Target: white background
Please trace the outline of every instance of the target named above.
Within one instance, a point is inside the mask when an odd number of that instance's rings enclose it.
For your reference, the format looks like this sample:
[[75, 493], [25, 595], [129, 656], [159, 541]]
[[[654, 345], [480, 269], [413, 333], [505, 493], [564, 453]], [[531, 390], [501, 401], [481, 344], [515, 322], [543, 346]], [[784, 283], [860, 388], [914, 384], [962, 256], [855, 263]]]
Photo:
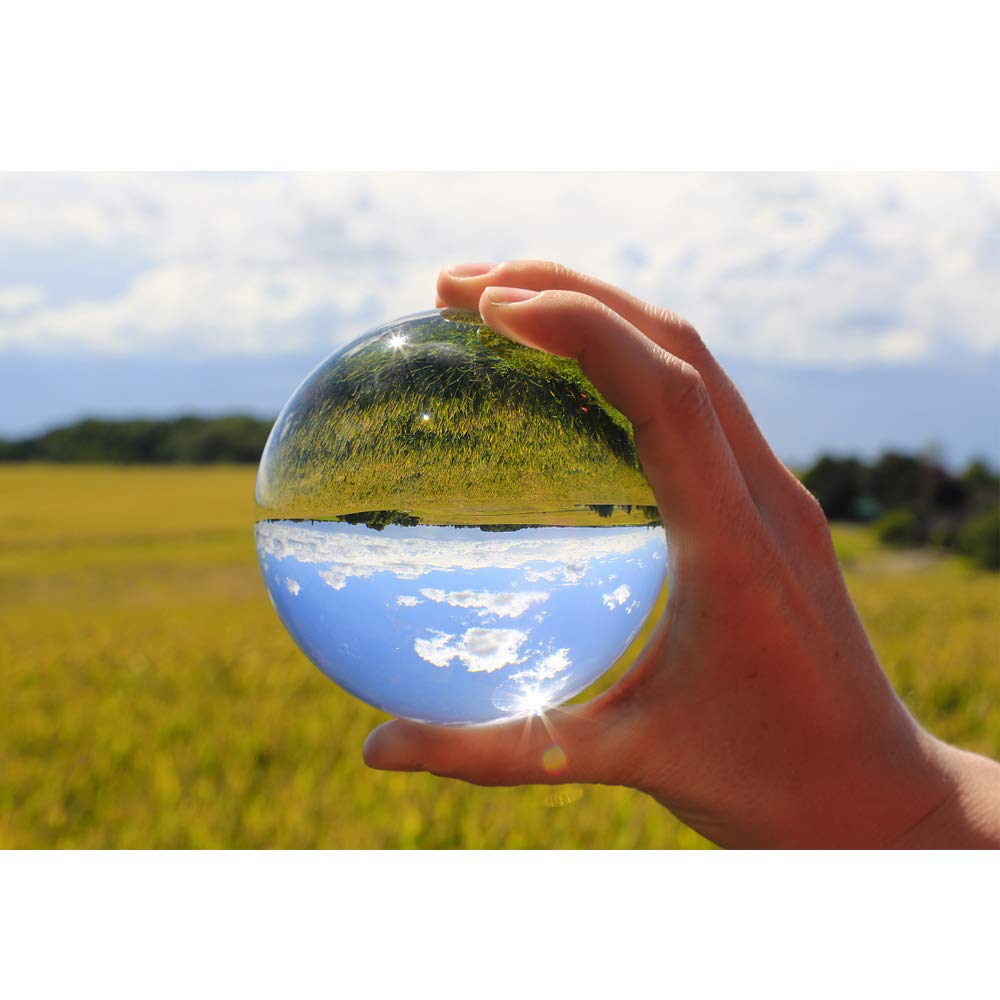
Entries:
[[[7, 169], [514, 169], [997, 168], [995, 42], [977, 4], [779, 3], [683, 5], [535, 3], [320, 4], [316, 3], [32, 4], [4, 14], [0, 43], [0, 165]], [[998, 869], [995, 855], [547, 853], [441, 854], [192, 854], [10, 853], [0, 857], [0, 991], [5, 996], [540, 996], [965, 997], [994, 992]]]

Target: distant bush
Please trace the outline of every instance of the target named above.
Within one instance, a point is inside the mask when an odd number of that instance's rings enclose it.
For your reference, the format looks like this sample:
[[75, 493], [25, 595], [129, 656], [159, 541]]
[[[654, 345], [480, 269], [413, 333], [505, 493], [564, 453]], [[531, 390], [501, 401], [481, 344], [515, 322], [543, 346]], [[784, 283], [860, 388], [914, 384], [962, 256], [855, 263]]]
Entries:
[[875, 534], [881, 543], [894, 547], [907, 547], [917, 545], [927, 540], [921, 529], [920, 519], [913, 510], [904, 507], [890, 510], [881, 516], [874, 526]]
[[886, 452], [870, 465], [855, 457], [822, 456], [801, 475], [803, 483], [816, 496], [829, 520], [874, 521], [876, 534], [886, 545], [909, 546], [929, 543], [951, 550], [967, 551], [981, 565], [996, 569], [995, 532], [990, 535], [989, 520], [1000, 499], [1000, 477], [983, 461], [974, 461], [959, 476], [948, 471], [933, 457]]
[[229, 416], [218, 418], [183, 417], [172, 420], [142, 420], [110, 421], [89, 419], [21, 441], [0, 441], [0, 461], [99, 462], [128, 464], [147, 463], [257, 463], [273, 422], [246, 416]]
[[958, 550], [973, 560], [975, 564], [983, 568], [996, 571], [1000, 570], [1000, 504], [981, 513], [965, 524], [958, 537]]
[[948, 474], [934, 464], [919, 457], [886, 451], [868, 470], [866, 480], [867, 489], [885, 510], [889, 511], [903, 507], [913, 508], [926, 506], [931, 500], [936, 482]]

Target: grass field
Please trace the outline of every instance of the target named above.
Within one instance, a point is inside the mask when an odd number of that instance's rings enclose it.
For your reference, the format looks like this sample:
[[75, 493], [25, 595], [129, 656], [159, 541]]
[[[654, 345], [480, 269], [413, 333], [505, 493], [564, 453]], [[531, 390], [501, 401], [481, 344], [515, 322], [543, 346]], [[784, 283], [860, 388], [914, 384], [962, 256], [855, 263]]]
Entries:
[[[383, 716], [339, 691], [300, 655], [267, 602], [253, 552], [253, 468], [133, 468], [5, 466], [0, 475], [0, 847], [449, 847], [612, 848], [705, 847], [707, 843], [641, 794], [622, 789], [479, 789], [429, 776], [371, 772], [361, 762], [362, 740]], [[878, 550], [865, 530], [835, 531], [853, 595], [887, 671], [911, 708], [934, 733], [968, 748], [1000, 758], [1000, 580], [954, 560]]]
[[257, 495], [271, 518], [326, 518], [359, 512], [401, 511], [432, 523], [553, 523], [537, 516], [581, 505], [652, 505], [653, 497], [640, 465], [629, 422], [605, 401], [574, 361], [532, 350], [494, 332], [475, 314], [445, 309], [387, 327], [339, 353], [309, 376], [281, 413], [263, 454]]

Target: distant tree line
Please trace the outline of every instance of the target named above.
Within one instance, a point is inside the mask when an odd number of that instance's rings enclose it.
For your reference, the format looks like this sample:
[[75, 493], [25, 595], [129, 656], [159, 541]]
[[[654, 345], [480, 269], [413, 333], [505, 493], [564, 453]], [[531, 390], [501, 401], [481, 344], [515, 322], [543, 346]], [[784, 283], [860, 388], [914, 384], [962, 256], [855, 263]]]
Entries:
[[143, 419], [116, 421], [90, 419], [52, 430], [34, 437], [15, 441], [0, 440], [0, 461], [91, 462], [124, 463], [258, 463], [273, 421], [244, 416], [229, 416], [217, 418], [186, 417], [170, 420]]
[[[829, 519], [872, 523], [880, 539], [888, 545], [907, 546], [930, 544], [967, 554], [983, 567], [1000, 569], [1000, 476], [983, 461], [974, 461], [959, 473], [951, 472], [932, 456], [889, 452], [869, 464], [859, 458], [824, 455], [800, 475], [804, 484], [815, 495]], [[22, 440], [0, 442], [0, 461], [143, 463], [258, 463], [273, 421], [245, 416], [213, 418], [183, 417], [172, 420], [86, 420]], [[391, 511], [374, 517], [394, 524]], [[490, 526], [488, 530], [502, 530], [502, 526]]]
[[889, 451], [870, 464], [854, 457], [822, 456], [800, 476], [805, 486], [815, 495], [829, 520], [872, 522], [879, 538], [885, 544], [904, 547], [930, 544], [963, 553], [985, 568], [1000, 569], [1000, 477], [983, 461], [973, 461], [960, 474], [951, 473], [931, 455], [918, 456]]

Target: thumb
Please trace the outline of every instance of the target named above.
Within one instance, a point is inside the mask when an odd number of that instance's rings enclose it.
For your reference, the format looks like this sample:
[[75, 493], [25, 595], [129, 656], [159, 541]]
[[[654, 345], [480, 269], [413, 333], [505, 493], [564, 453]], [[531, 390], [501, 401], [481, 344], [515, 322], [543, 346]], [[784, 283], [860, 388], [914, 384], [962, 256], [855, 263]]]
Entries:
[[383, 770], [422, 771], [484, 785], [579, 782], [613, 784], [624, 783], [624, 757], [617, 743], [624, 727], [615, 724], [613, 715], [593, 712], [594, 702], [566, 709], [549, 709], [546, 714], [486, 725], [448, 728], [401, 720], [392, 720], [374, 729], [366, 741], [363, 752], [367, 766]]

